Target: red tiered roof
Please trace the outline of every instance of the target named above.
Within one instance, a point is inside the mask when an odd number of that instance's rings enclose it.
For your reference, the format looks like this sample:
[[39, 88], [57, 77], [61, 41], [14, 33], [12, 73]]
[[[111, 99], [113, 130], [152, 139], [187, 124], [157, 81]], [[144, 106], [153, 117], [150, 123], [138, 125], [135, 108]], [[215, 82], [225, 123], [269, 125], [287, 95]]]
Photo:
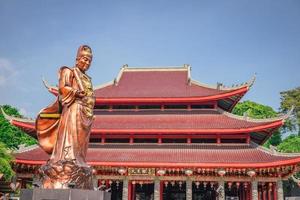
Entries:
[[[98, 145], [92, 144], [88, 150], [87, 159], [88, 164], [95, 166], [111, 166], [134, 167], [200, 167], [223, 168], [227, 167], [238, 168], [248, 168], [271, 167], [286, 165], [292, 165], [300, 162], [300, 155], [290, 155], [274, 153], [252, 144], [223, 144], [219, 145], [215, 144], [112, 144]], [[38, 146], [30, 150], [16, 154], [16, 163], [23, 164], [43, 164], [50, 157]]]
[[[117, 78], [113, 81], [95, 88], [96, 104], [125, 104], [148, 103], [196, 103], [218, 101], [219, 106], [224, 109], [230, 111], [243, 95], [248, 91], [250, 86], [253, 84], [253, 80], [247, 83], [231, 88], [227, 88], [221, 85], [219, 86], [209, 86], [198, 82], [191, 79], [190, 74], [190, 67], [184, 66], [185, 67], [169, 68], [133, 68], [123, 67], [120, 72]], [[46, 85], [51, 93], [57, 94], [57, 88]]]
[[[268, 138], [273, 130], [282, 126], [284, 119], [288, 116], [284, 116], [272, 119], [258, 120], [236, 116], [219, 109], [209, 109], [205, 110], [194, 110], [190, 111], [184, 110], [146, 111], [115, 111], [111, 112], [107, 111], [96, 111], [95, 120], [92, 127], [91, 135], [95, 135], [104, 133], [109, 134], [180, 134], [215, 134], [219, 133], [228, 134], [251, 133], [252, 140], [260, 144]], [[22, 121], [22, 119], [12, 118], [10, 123], [23, 129], [27, 132], [35, 135], [35, 126], [34, 121]]]

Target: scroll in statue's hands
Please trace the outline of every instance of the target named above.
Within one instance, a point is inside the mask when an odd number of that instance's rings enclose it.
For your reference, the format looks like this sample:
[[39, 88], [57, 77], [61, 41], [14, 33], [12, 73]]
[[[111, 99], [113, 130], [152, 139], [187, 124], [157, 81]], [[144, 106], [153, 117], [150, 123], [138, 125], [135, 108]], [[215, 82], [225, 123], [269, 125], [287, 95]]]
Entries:
[[86, 92], [81, 90], [78, 90], [76, 93], [76, 97], [82, 98], [86, 96]]

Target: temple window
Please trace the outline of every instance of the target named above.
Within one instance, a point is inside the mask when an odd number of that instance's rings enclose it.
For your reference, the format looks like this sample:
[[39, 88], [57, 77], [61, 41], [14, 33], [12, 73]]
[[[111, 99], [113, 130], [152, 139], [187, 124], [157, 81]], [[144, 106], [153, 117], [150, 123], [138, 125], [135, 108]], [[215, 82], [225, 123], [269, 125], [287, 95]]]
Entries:
[[187, 143], [187, 139], [185, 138], [178, 138], [180, 139], [172, 138], [162, 138], [162, 143]]
[[246, 143], [246, 139], [244, 138], [239, 138], [241, 139], [237, 138], [235, 139], [221, 139], [221, 143]]
[[191, 143], [217, 143], [217, 140], [214, 138], [192, 138], [191, 141]]
[[115, 105], [111, 108], [116, 109], [126, 109], [131, 110], [137, 108], [133, 105]]
[[164, 109], [186, 109], [189, 107], [186, 105], [166, 105], [165, 104]]
[[214, 107], [214, 105], [191, 105], [191, 109], [213, 109]]
[[101, 138], [90, 138], [90, 143], [101, 143]]
[[134, 143], [157, 143], [158, 141], [158, 139], [156, 138], [135, 138], [134, 141]]
[[107, 143], [129, 143], [130, 139], [128, 138], [106, 138], [105, 141]]
[[141, 105], [137, 107], [139, 108], [137, 109], [161, 109], [161, 105]]

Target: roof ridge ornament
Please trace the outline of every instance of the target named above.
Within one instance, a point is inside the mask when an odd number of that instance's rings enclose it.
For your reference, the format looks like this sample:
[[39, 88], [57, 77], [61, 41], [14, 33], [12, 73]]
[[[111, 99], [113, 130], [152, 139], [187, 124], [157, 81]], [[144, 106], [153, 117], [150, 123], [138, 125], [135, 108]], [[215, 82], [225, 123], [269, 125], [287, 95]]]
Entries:
[[292, 106], [292, 107], [288, 112], [284, 114], [280, 114], [276, 117], [260, 119], [257, 119], [249, 117], [247, 112], [244, 113], [243, 116], [236, 115], [232, 113], [226, 111], [220, 108], [217, 108], [217, 110], [218, 112], [227, 116], [233, 118], [241, 120], [246, 120], [250, 122], [269, 122], [283, 120], [283, 122], [288, 118], [290, 117], [294, 109], [294, 106]]
[[187, 83], [190, 87], [192, 83], [191, 74], [191, 65], [189, 64], [184, 64], [183, 67], [187, 69]]
[[2, 106], [0, 106], [0, 109], [5, 119], [9, 121], [10, 122], [13, 120], [22, 122], [26, 122], [33, 123], [34, 121], [33, 119], [29, 118], [25, 118], [17, 117], [9, 115], [3, 110]]
[[115, 86], [117, 86], [122, 76], [123, 72], [127, 69], [128, 69], [128, 64], [124, 64], [120, 69], [120, 70], [117, 77], [115, 78], [113, 82]]

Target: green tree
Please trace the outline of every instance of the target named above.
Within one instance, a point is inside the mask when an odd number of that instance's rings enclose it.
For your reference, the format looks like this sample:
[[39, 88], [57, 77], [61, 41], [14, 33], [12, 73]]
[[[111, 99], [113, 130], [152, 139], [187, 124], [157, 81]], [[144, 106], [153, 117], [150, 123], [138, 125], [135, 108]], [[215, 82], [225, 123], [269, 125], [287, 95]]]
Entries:
[[[289, 153], [299, 153], [300, 151], [300, 136], [296, 135], [291, 135], [289, 136], [283, 140], [284, 141], [277, 146], [277, 150], [280, 152]], [[284, 190], [285, 194], [291, 194], [292, 188], [298, 188], [298, 184], [291, 178], [290, 179], [284, 182]], [[299, 172], [295, 174], [293, 175], [298, 179], [300, 179], [300, 174]]]
[[8, 181], [12, 178], [14, 174], [15, 174], [10, 165], [13, 160], [13, 156], [11, 154], [3, 143], [0, 143], [0, 174], [3, 174], [5, 180]]
[[[37, 143], [35, 139], [29, 136], [24, 132], [18, 128], [14, 126], [11, 125], [4, 117], [1, 111], [0, 114], [0, 142], [4, 143], [8, 149], [17, 149], [20, 144], [30, 145], [35, 144]], [[8, 105], [1, 106], [5, 112], [6, 113], [11, 116], [22, 117], [16, 108], [14, 108]]]
[[[237, 104], [233, 110], [233, 112], [231, 113], [242, 116], [245, 114], [250, 117], [252, 118], [259, 119], [270, 118], [275, 117], [277, 116], [277, 112], [275, 111], [269, 106], [264, 105], [260, 104], [250, 101], [245, 101]], [[281, 134], [279, 130], [276, 130], [271, 137], [264, 145], [268, 147], [271, 143], [271, 145], [276, 146], [281, 143], [282, 139], [281, 138]]]
[[293, 117], [289, 120], [287, 120], [287, 122], [284, 128], [287, 131], [293, 131], [298, 129], [298, 134], [300, 137], [300, 128], [299, 130], [300, 124], [300, 87], [297, 87], [297, 88], [281, 92], [280, 94], [281, 96], [281, 100], [280, 109], [282, 112], [286, 112], [291, 109], [292, 106], [296, 107], [295, 108], [293, 115]]
[[295, 135], [291, 135], [289, 136], [283, 140], [284, 141], [277, 146], [278, 151], [288, 153], [299, 153], [300, 151], [300, 136]]

